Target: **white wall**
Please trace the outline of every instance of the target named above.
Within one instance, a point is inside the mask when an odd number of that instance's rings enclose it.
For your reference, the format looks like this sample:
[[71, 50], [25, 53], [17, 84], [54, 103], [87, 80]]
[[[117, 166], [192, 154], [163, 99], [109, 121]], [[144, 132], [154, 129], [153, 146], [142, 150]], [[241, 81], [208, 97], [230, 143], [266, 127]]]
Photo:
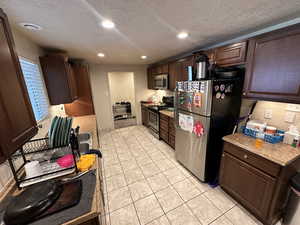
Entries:
[[111, 104], [116, 104], [114, 103], [124, 101], [128, 101], [131, 103], [132, 115], [136, 116], [135, 97], [134, 77], [134, 73], [130, 72], [111, 72], [113, 73], [108, 73], [109, 81], [109, 85], [111, 100]]
[[94, 64], [90, 64], [90, 74], [92, 90], [93, 98], [94, 105], [97, 118], [98, 125], [100, 130], [113, 129], [113, 122], [112, 107], [110, 99], [109, 88], [108, 73], [113, 72], [134, 72], [135, 99], [137, 123], [141, 125], [141, 114], [140, 101], [146, 100], [153, 95], [155, 91], [147, 89], [147, 74], [146, 70], [147, 66], [143, 65], [108, 65]]
[[[274, 126], [278, 128], [283, 130], [287, 130], [288, 129], [290, 125], [294, 125], [298, 127], [299, 131], [300, 129], [300, 112], [296, 112], [295, 119], [293, 123], [285, 122], [285, 115], [287, 112], [286, 107], [289, 105], [286, 103], [277, 102], [265, 101], [258, 101], [253, 113], [252, 119], [258, 120], [262, 122], [266, 122], [269, 125]], [[254, 101], [245, 99], [242, 101], [241, 114], [242, 115], [247, 115], [249, 108]], [[264, 116], [266, 108], [267, 109], [271, 109], [272, 111], [272, 118], [267, 120]]]
[[[15, 40], [16, 49], [19, 56], [27, 59], [33, 62], [38, 64], [40, 66], [39, 58], [40, 56], [44, 55], [44, 51], [37, 45], [30, 40], [25, 36], [18, 30], [14, 28], [12, 28], [14, 40]], [[43, 121], [39, 122], [39, 125], [42, 125], [42, 128], [39, 128], [39, 131], [35, 138], [40, 138], [45, 137], [46, 134], [50, 125], [51, 119], [56, 115], [65, 115], [65, 111], [64, 110], [63, 105], [61, 106], [49, 106], [49, 116], [45, 119]], [[47, 91], [45, 87], [45, 92], [47, 95]], [[41, 67], [40, 67], [40, 71], [42, 75]]]

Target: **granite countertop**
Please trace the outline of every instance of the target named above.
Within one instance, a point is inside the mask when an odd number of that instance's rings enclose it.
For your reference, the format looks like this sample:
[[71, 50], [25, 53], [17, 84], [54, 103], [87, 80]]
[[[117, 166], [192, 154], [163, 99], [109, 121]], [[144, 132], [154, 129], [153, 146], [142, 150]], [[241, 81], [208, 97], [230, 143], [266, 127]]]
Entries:
[[154, 103], [142, 103], [140, 104], [146, 107], [151, 106], [156, 104]]
[[242, 148], [269, 160], [278, 164], [282, 166], [285, 166], [289, 164], [300, 157], [300, 148], [294, 148], [289, 145], [282, 143], [275, 144], [271, 144], [266, 142], [263, 142], [262, 147], [258, 149], [258, 148], [255, 147], [255, 139], [244, 135], [245, 134], [236, 133], [238, 134], [230, 135], [223, 137], [223, 140], [230, 143]]
[[160, 110], [159, 112], [169, 117], [174, 118], [174, 111], [166, 110]]

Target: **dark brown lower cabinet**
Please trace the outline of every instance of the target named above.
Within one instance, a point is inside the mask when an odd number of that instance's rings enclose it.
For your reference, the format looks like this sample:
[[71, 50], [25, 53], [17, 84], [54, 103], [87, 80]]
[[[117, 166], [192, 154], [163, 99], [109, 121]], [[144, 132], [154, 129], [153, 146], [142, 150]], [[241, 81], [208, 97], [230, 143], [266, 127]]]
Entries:
[[142, 124], [147, 127], [148, 127], [148, 111], [147, 107], [146, 107], [142, 105], [141, 107], [142, 119]]
[[223, 176], [221, 182], [223, 187], [229, 191], [233, 195], [241, 200], [250, 208], [262, 217], [266, 217], [268, 213], [268, 209], [271, 202], [275, 186], [276, 180], [268, 175], [245, 163], [231, 155], [227, 153], [224, 153], [223, 158], [224, 164], [223, 162], [222, 173], [226, 174], [230, 174], [230, 176]]
[[160, 139], [161, 139], [171, 146], [174, 150], [175, 148], [175, 134], [174, 119], [168, 116], [161, 113], [160, 114], [159, 133]]
[[266, 225], [273, 225], [282, 217], [285, 206], [286, 200], [288, 197], [289, 180], [296, 172], [300, 165], [299, 159], [291, 164], [284, 167], [270, 161], [248, 151], [231, 144], [225, 142], [224, 147], [220, 171], [220, 186], [238, 202], [251, 212], [255, 216]]

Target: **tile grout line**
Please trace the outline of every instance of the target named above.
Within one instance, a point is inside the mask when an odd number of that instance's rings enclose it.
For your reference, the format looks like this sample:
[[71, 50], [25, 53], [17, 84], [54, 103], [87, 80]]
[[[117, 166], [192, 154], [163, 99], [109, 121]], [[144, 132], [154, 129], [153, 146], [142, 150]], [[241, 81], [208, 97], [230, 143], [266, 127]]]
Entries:
[[[127, 181], [126, 178], [124, 169], [121, 163], [121, 160], [120, 163], [123, 173], [123, 175], [126, 181], [128, 189], [132, 202], [132, 204], [135, 210], [136, 216], [138, 220], [139, 225], [141, 225], [141, 222], [138, 215], [137, 210], [135, 206], [131, 192]], [[118, 153], [117, 152], [117, 156], [119, 159], [120, 161], [119, 155], [118, 157]], [[129, 147], [127, 143], [126, 142], [127, 147]]]
[[[166, 217], [168, 220], [170, 222], [162, 206], [157, 197], [155, 194], [155, 193], [151, 186], [146, 177], [145, 178], [145, 180], [150, 188], [152, 192], [151, 196], [152, 195], [154, 195], [154, 196], [162, 210], [164, 214], [158, 217], [153, 219], [153, 220], [148, 222], [146, 225], [149, 224], [155, 220], [163, 216], [166, 216]], [[149, 157], [154, 164], [155, 166], [155, 164], [153, 160], [148, 153], [147, 151], [146, 154], [148, 154]], [[145, 176], [145, 175], [139, 164], [137, 164], [138, 166], [141, 170], [144, 175]], [[156, 174], [152, 176], [158, 175]], [[140, 141], [139, 144], [141, 145]], [[150, 177], [152, 177], [151, 175]], [[143, 197], [142, 199], [144, 199]], [[141, 200], [140, 198], [139, 200]]]

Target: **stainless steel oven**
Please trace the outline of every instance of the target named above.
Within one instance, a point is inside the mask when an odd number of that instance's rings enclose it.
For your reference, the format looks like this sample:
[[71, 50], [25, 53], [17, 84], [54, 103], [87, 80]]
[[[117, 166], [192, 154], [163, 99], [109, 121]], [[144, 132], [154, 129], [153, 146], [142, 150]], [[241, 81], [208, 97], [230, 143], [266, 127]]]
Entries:
[[155, 89], [164, 90], [168, 89], [168, 74], [163, 74], [159, 75], [156, 75], [154, 78], [154, 87]]

